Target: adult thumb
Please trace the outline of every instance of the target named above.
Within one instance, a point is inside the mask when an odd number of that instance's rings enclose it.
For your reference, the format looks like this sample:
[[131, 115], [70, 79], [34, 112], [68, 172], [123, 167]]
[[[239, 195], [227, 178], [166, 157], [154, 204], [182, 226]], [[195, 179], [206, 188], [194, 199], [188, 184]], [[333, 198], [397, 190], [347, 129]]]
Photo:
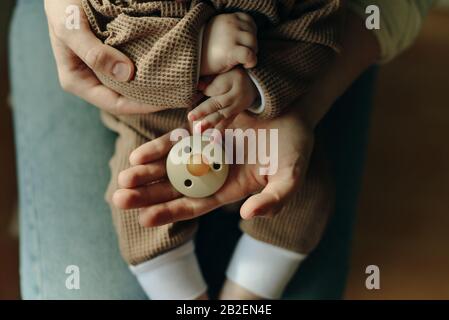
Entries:
[[132, 79], [135, 68], [133, 62], [124, 54], [118, 50], [101, 42], [91, 31], [83, 28], [75, 33], [69, 35], [69, 36], [66, 40], [69, 47], [86, 65], [96, 73], [100, 73], [121, 82], [126, 82]]
[[247, 220], [257, 216], [274, 216], [284, 204], [295, 189], [296, 185], [293, 181], [289, 182], [280, 180], [273, 180], [269, 182], [261, 192], [250, 197], [245, 201], [240, 210], [241, 217]]

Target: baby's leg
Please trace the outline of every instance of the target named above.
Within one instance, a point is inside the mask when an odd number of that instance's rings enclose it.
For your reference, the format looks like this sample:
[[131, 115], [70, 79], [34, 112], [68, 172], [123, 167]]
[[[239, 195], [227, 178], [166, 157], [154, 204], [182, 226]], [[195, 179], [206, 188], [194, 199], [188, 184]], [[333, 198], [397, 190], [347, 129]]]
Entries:
[[[121, 253], [144, 290], [151, 299], [188, 299], [205, 298], [206, 286], [203, 278], [194, 252], [193, 237], [197, 228], [197, 221], [186, 221], [154, 228], [144, 228], [140, 226], [138, 220], [139, 210], [121, 210], [111, 205], [113, 220], [118, 236]], [[105, 124], [111, 129], [118, 133], [115, 152], [110, 162], [111, 172], [111, 178], [106, 197], [109, 204], [113, 193], [118, 189], [118, 174], [129, 167], [128, 157], [133, 150], [154, 137], [154, 133], [143, 125], [134, 129], [132, 120], [126, 123], [114, 116], [104, 113], [102, 117]]]
[[329, 173], [322, 156], [315, 152], [311, 161], [305, 182], [298, 191], [274, 218], [265, 218], [261, 217], [246, 221], [241, 221], [240, 227], [244, 233], [235, 250], [227, 271], [227, 280], [221, 292], [220, 299], [279, 299], [302, 261], [317, 245], [321, 238], [334, 203], [334, 189]]

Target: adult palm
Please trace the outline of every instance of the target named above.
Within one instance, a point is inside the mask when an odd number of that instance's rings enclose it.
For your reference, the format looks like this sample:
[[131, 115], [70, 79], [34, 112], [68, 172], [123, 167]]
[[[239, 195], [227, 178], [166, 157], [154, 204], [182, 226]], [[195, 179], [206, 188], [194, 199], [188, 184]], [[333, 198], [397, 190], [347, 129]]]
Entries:
[[298, 190], [305, 175], [312, 150], [314, 139], [313, 132], [300, 116], [292, 112], [273, 120], [262, 120], [246, 115], [240, 115], [233, 121], [233, 127], [245, 130], [249, 128], [256, 129], [277, 129], [279, 138], [278, 151], [278, 169], [274, 175], [261, 175], [259, 170], [265, 166], [258, 164], [251, 164], [231, 165], [230, 173], [226, 183], [216, 194], [204, 199], [197, 199], [185, 197], [178, 193], [169, 183], [166, 179], [165, 162], [167, 155], [173, 144], [168, 134], [145, 144], [134, 151], [130, 157], [132, 167], [122, 172], [119, 177], [119, 183], [123, 189], [116, 191], [113, 198], [114, 205], [122, 209], [140, 209], [140, 222], [142, 226], [149, 227], [158, 226], [178, 221], [192, 219], [209, 212], [219, 207], [247, 198], [240, 210], [241, 215], [245, 220], [257, 216], [274, 215], [291, 195]]

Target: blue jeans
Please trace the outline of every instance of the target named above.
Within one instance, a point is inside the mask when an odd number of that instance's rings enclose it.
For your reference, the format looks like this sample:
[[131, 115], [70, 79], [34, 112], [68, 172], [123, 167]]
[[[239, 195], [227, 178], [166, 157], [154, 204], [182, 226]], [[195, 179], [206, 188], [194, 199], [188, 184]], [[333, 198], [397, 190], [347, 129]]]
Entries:
[[[23, 299], [144, 299], [145, 296], [120, 256], [109, 210], [103, 198], [109, 177], [108, 161], [113, 152], [115, 136], [102, 125], [99, 118], [99, 111], [85, 102], [62, 91], [58, 83], [55, 65], [50, 46], [42, 1], [19, 0], [15, 12], [10, 36], [11, 52], [10, 68], [17, 148], [20, 204], [20, 232], [21, 284]], [[368, 73], [339, 101], [323, 122], [323, 126], [329, 132], [330, 150], [337, 181], [337, 207], [324, 238], [317, 249], [305, 262], [288, 289], [285, 298], [296, 299], [337, 299], [342, 297], [347, 275], [351, 236], [360, 177], [370, 104], [373, 73]], [[237, 236], [237, 215], [225, 221], [218, 213], [203, 218], [197, 240], [198, 253], [203, 270], [212, 292], [216, 292], [223, 280], [223, 272]], [[80, 289], [68, 289], [65, 282], [73, 273], [66, 268], [73, 265], [79, 268]]]

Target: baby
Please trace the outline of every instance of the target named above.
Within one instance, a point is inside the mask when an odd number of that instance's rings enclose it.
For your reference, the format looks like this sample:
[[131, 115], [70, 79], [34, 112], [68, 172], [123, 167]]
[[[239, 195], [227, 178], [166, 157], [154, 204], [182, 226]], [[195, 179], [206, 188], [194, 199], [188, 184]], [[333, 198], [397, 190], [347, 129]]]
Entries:
[[[103, 122], [118, 134], [115, 153], [110, 163], [112, 176], [107, 195], [108, 202], [118, 187], [119, 173], [129, 167], [128, 158], [133, 150], [144, 143], [176, 128], [185, 127], [187, 121], [201, 121], [198, 129], [202, 131], [213, 127], [223, 131], [240, 112], [248, 112], [261, 119], [269, 119], [278, 116], [306, 91], [310, 84], [338, 49], [338, 18], [341, 5], [340, 0], [213, 0], [207, 1], [83, 0], [83, 6], [93, 31], [107, 44], [117, 48], [134, 61], [136, 68], [135, 78], [126, 84], [98, 74], [101, 81], [123, 95], [165, 110], [157, 113], [132, 116], [118, 116], [102, 113]], [[225, 289], [231, 292], [226, 296], [237, 299], [279, 298], [304, 257], [317, 245], [332, 207], [332, 189], [318, 157], [310, 165], [305, 184], [274, 218], [242, 221], [240, 227], [244, 233], [236, 248], [228, 269]], [[195, 299], [206, 296], [207, 287], [202, 276], [194, 251], [193, 239], [197, 228], [197, 220], [184, 221], [155, 228], [144, 228], [139, 225], [139, 210], [122, 210], [111, 206], [122, 254], [150, 299]], [[146, 167], [140, 166], [136, 178], [141, 186], [145, 184]], [[136, 192], [144, 192], [144, 188], [136, 188]]]

